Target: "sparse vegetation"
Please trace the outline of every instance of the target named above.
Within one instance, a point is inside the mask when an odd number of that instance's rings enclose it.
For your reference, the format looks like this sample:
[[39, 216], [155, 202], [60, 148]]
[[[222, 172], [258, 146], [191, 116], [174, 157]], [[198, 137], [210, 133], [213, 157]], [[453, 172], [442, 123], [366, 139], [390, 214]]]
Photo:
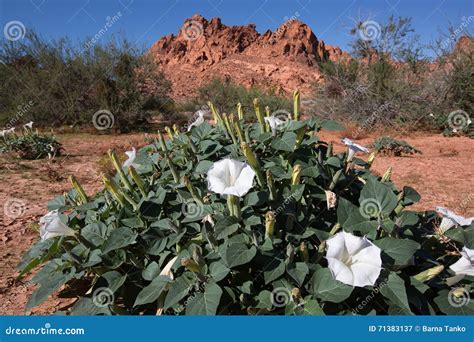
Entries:
[[383, 136], [377, 139], [370, 145], [374, 150], [383, 155], [399, 156], [417, 154], [421, 154], [422, 152], [415, 148], [405, 141], [392, 138], [388, 136]]

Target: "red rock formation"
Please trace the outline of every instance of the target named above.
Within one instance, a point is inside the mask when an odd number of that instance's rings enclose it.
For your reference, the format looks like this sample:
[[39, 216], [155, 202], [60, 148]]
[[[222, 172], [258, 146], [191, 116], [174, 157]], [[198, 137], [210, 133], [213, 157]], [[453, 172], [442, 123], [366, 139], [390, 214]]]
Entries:
[[150, 52], [161, 65], [166, 75], [172, 83], [174, 97], [179, 98], [194, 95], [199, 85], [215, 77], [229, 77], [238, 83], [247, 86], [258, 85], [264, 87], [290, 92], [298, 88], [304, 93], [310, 91], [311, 83], [320, 80], [321, 76], [315, 64], [319, 61], [330, 60], [349, 60], [349, 55], [336, 47], [327, 46], [317, 38], [308, 26], [297, 20], [287, 21], [274, 31], [268, 31], [261, 35], [256, 30], [255, 25], [251, 24], [243, 26], [225, 26], [218, 17], [209, 21], [198, 14], [189, 19], [186, 19], [177, 36], [169, 35], [162, 37], [151, 47]]

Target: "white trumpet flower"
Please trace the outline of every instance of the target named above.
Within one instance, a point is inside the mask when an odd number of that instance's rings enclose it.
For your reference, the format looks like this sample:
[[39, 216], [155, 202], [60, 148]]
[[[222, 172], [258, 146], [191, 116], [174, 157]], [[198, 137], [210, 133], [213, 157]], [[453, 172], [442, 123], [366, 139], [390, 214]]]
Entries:
[[39, 225], [40, 223], [40, 236], [43, 241], [53, 237], [62, 236], [75, 236], [75, 231], [63, 223], [61, 221], [59, 215], [58, 210], [54, 210], [47, 213], [47, 214], [40, 218]]
[[462, 251], [461, 252], [461, 257], [457, 262], [450, 266], [450, 269], [454, 271], [456, 275], [463, 275], [474, 276], [474, 250], [463, 247]]
[[123, 167], [129, 168], [127, 167], [132, 166], [135, 168], [139, 167], [140, 164], [135, 163], [136, 155], [136, 149], [133, 147], [131, 151], [126, 151], [125, 153], [128, 157], [128, 159], [123, 163]]
[[268, 117], [264, 117], [265, 122], [270, 126], [272, 133], [273, 136], [277, 135], [276, 134], [276, 130], [277, 130], [279, 126], [283, 125], [286, 122], [274, 116], [266, 116]]
[[197, 127], [203, 123], [204, 123], [205, 119], [204, 118], [205, 112], [202, 110], [198, 110], [193, 116], [197, 118], [190, 124], [189, 125], [187, 129], [188, 133], [190, 131], [192, 127]]
[[363, 287], [368, 285], [373, 286], [378, 278], [382, 267], [381, 252], [380, 248], [376, 246], [365, 237], [358, 237], [346, 232], [339, 232], [330, 239], [326, 241], [327, 247], [326, 259], [327, 259], [329, 268], [335, 279], [346, 284], [357, 287]]
[[467, 218], [456, 214], [448, 209], [444, 207], [435, 207], [436, 211], [443, 216], [439, 229], [444, 233], [451, 228], [456, 225], [463, 226], [467, 226], [471, 225], [474, 220], [474, 217], [471, 217]]
[[213, 164], [207, 174], [208, 190], [223, 195], [234, 195], [240, 197], [244, 196], [253, 186], [253, 182], [256, 174], [248, 164], [230, 159], [223, 159]]
[[33, 121], [31, 121], [23, 125], [24, 128], [27, 128], [31, 130], [33, 126]]
[[347, 138], [343, 138], [342, 141], [344, 144], [348, 146], [348, 154], [347, 159], [348, 161], [352, 160], [353, 157], [356, 152], [360, 152], [367, 153], [369, 152], [369, 149], [363, 146], [353, 142], [353, 141]]

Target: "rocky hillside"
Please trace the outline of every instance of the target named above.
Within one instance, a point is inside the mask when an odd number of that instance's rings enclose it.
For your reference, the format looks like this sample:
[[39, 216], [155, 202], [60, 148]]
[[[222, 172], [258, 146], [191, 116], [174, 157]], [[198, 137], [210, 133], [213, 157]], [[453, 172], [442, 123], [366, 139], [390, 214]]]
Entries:
[[307, 25], [297, 20], [289, 20], [273, 32], [269, 30], [263, 34], [257, 33], [255, 25], [251, 24], [243, 26], [225, 26], [218, 17], [208, 20], [198, 14], [185, 21], [177, 36], [172, 34], [162, 37], [151, 47], [150, 52], [157, 60], [172, 83], [174, 97], [181, 98], [195, 94], [197, 87], [204, 82], [215, 77], [230, 78], [243, 85], [248, 86], [255, 84], [281, 92], [290, 92], [298, 88], [304, 93], [310, 91], [311, 83], [320, 80], [321, 76], [314, 64], [322, 60], [337, 60], [349, 58], [348, 54], [336, 47], [332, 47], [317, 38]]

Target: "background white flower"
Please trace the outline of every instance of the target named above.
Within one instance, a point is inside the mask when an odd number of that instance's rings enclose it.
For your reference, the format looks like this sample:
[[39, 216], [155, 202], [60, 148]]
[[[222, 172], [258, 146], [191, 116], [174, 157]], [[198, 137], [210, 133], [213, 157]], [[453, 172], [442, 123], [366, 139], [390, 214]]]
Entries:
[[276, 133], [276, 131], [278, 127], [286, 123], [286, 122], [274, 116], [266, 116], [268, 117], [264, 117], [265, 122], [270, 126], [272, 133], [273, 137]]
[[461, 252], [461, 257], [457, 262], [450, 266], [450, 269], [454, 271], [456, 275], [465, 275], [474, 276], [474, 250], [472, 249], [468, 249], [467, 247], [463, 247], [462, 251]]
[[456, 214], [448, 209], [444, 207], [435, 207], [436, 211], [443, 216], [439, 229], [443, 232], [444, 232], [456, 225], [464, 226], [468, 226], [471, 225], [474, 220], [474, 217], [466, 218], [462, 216]]
[[123, 163], [123, 167], [129, 168], [127, 167], [132, 166], [135, 168], [136, 168], [140, 165], [135, 163], [134, 162], [136, 158], [136, 149], [134, 148], [133, 147], [131, 151], [126, 151], [125, 153], [128, 157], [128, 159]]
[[196, 127], [197, 127], [203, 123], [204, 123], [205, 120], [204, 119], [205, 112], [203, 110], [199, 110], [193, 115], [198, 117], [188, 126], [187, 131], [189, 132], [193, 126]]
[[358, 152], [368, 153], [369, 151], [369, 149], [363, 146], [353, 142], [353, 141], [347, 138], [343, 138], [342, 141], [344, 144], [348, 146], [348, 155], [347, 159], [350, 160], [351, 160], [355, 153]]
[[23, 126], [27, 128], [32, 129], [33, 125], [33, 121], [31, 121], [27, 123], [23, 125]]
[[207, 176], [208, 186], [208, 190], [224, 195], [233, 195], [241, 197], [248, 193], [248, 191], [252, 188], [254, 179], [256, 175], [252, 168], [248, 164], [230, 159], [224, 159], [217, 162], [215, 162], [209, 170]]
[[380, 275], [382, 263], [381, 256], [381, 252], [380, 248], [376, 246], [365, 237], [358, 237], [346, 232], [340, 232], [335, 235], [326, 242], [327, 246], [326, 258], [328, 262], [329, 268], [335, 279], [351, 286], [363, 287], [367, 285], [373, 286]]
[[59, 236], [75, 236], [75, 231], [63, 223], [60, 219], [59, 215], [58, 210], [54, 210], [49, 212], [39, 220], [40, 228], [40, 236], [43, 241], [47, 239]]

